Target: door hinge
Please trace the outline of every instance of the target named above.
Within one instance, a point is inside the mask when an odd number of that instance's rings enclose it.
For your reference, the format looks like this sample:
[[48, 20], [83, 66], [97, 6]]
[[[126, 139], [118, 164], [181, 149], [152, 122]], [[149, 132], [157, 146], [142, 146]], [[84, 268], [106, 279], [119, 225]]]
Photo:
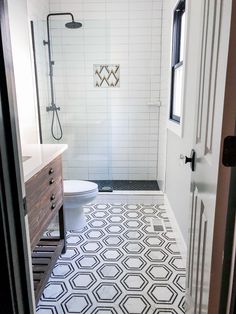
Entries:
[[27, 209], [26, 196], [25, 198], [24, 196], [23, 201], [24, 215], [27, 215]]
[[223, 150], [223, 154], [222, 161], [223, 165], [227, 167], [235, 167], [236, 165], [236, 136], [227, 136], [224, 140]]

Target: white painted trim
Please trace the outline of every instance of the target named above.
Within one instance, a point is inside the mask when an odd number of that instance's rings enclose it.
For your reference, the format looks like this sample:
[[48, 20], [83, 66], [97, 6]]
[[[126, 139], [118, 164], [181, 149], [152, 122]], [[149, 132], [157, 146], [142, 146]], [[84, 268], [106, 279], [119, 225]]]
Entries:
[[[167, 124], [167, 128], [178, 136], [181, 137], [182, 137], [182, 131], [183, 121], [182, 123], [183, 115], [183, 103], [181, 106], [181, 122], [179, 123], [174, 121], [169, 118], [168, 118]], [[169, 110], [170, 112], [170, 107]], [[169, 117], [169, 115], [167, 116]]]
[[173, 210], [169, 202], [168, 198], [166, 194], [164, 194], [165, 205], [166, 205], [168, 217], [169, 217], [173, 230], [174, 231], [177, 242], [177, 244], [180, 250], [181, 255], [185, 266], [186, 268], [187, 256], [187, 245], [184, 238], [178, 223]]

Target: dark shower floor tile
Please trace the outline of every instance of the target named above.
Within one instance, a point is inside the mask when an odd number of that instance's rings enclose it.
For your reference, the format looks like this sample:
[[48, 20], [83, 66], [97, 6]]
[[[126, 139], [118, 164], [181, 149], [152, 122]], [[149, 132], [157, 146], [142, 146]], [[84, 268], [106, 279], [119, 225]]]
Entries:
[[114, 190], [143, 190], [148, 191], [150, 190], [155, 191], [159, 191], [159, 187], [157, 181], [152, 180], [148, 181], [142, 180], [89, 180], [96, 183], [97, 183], [100, 192], [111, 192]]

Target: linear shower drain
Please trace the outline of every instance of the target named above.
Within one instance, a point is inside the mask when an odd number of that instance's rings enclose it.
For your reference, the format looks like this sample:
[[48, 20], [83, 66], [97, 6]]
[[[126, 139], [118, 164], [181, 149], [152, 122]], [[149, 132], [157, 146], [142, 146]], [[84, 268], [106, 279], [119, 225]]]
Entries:
[[151, 221], [151, 225], [154, 232], [164, 232], [166, 231], [165, 228], [164, 224], [163, 219], [156, 218], [152, 218]]

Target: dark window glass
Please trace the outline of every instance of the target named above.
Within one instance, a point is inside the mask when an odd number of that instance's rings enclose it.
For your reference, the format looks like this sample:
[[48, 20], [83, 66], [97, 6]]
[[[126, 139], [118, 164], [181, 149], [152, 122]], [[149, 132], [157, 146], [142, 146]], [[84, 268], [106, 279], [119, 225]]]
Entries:
[[173, 31], [172, 40], [172, 62], [171, 67], [172, 65], [171, 72], [171, 94], [170, 115], [170, 119], [175, 121], [179, 123], [181, 118], [181, 108], [183, 85], [183, 56], [185, 37], [184, 39], [185, 31], [184, 33], [185, 23], [185, 1], [181, 0], [177, 5], [174, 11]]

